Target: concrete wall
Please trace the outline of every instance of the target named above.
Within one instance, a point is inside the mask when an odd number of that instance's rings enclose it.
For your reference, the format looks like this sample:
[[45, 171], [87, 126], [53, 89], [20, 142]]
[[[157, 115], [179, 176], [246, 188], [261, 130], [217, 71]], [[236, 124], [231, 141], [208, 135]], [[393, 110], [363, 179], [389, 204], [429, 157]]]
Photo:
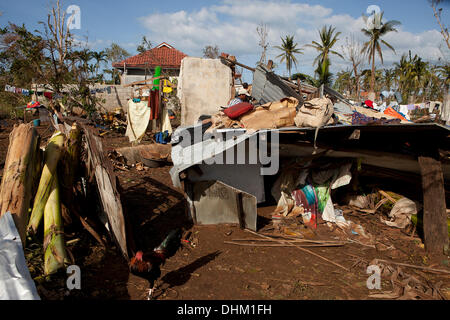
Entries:
[[[101, 89], [105, 89], [110, 87], [110, 94], [105, 90], [102, 92], [96, 92], [95, 95], [100, 100], [105, 100], [105, 102], [100, 101], [98, 110], [102, 110], [104, 108], [108, 111], [112, 111], [116, 108], [121, 107], [125, 112], [127, 107], [127, 100], [132, 97], [132, 87], [124, 87], [120, 85], [94, 84], [96, 85], [90, 86], [90, 90]], [[48, 105], [50, 101], [43, 96], [37, 96], [37, 100], [44, 105]], [[50, 91], [45, 89], [43, 85], [37, 85], [37, 92], [41, 92]], [[65, 85], [62, 91], [69, 91], [72, 85]], [[32, 85], [33, 90], [36, 90], [36, 85]], [[30, 96], [30, 100], [36, 98]]]
[[181, 105], [181, 126], [187, 126], [192, 125], [197, 122], [200, 115], [205, 114], [214, 114], [218, 112], [221, 106], [226, 106], [231, 97], [231, 89], [233, 82], [231, 69], [225, 65], [218, 59], [206, 59], [191, 57], [185, 57], [181, 63], [181, 67], [177, 90]]
[[105, 85], [97, 84], [90, 89], [101, 89], [111, 87], [111, 93], [108, 93], [107, 91], [95, 93], [95, 96], [101, 100], [105, 99], [105, 102], [100, 101], [98, 104], [103, 108], [99, 109], [105, 108], [108, 111], [113, 111], [114, 109], [119, 107], [126, 111], [127, 105], [127, 100], [132, 97], [132, 87], [123, 87], [120, 85]]

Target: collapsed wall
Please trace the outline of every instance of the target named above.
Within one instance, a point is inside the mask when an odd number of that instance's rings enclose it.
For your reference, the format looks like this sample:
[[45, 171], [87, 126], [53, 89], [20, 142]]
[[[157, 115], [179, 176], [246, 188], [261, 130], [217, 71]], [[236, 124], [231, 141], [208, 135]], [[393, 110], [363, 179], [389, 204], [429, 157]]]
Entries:
[[211, 115], [216, 113], [220, 106], [226, 106], [231, 98], [231, 88], [233, 84], [232, 73], [231, 69], [218, 59], [206, 59], [191, 57], [185, 57], [181, 63], [181, 67], [178, 86], [178, 97], [181, 103], [181, 126], [187, 126], [195, 124], [198, 118], [203, 114]]

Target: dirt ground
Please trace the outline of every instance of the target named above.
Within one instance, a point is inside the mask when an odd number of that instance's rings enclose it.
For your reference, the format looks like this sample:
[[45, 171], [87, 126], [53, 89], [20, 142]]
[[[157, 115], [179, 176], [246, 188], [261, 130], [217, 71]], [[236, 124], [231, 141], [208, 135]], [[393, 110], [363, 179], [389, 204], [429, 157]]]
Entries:
[[[241, 246], [224, 243], [233, 239], [257, 239], [258, 237], [234, 225], [194, 226], [188, 219], [185, 200], [182, 191], [173, 187], [169, 173], [170, 167], [149, 168], [142, 171], [132, 168], [128, 171], [116, 171], [120, 184], [124, 209], [131, 222], [137, 247], [148, 252], [159, 244], [168, 232], [176, 227], [181, 227], [190, 234], [189, 243], [184, 243], [174, 256], [169, 259], [163, 267], [154, 299], [163, 300], [182, 299], [186, 300], [213, 299], [235, 300], [248, 299], [303, 300], [307, 299], [322, 300], [374, 299], [369, 295], [393, 290], [392, 273], [403, 272], [403, 279], [411, 275], [431, 288], [437, 288], [439, 298], [450, 298], [450, 277], [449, 258], [445, 256], [430, 258], [425, 252], [422, 240], [416, 235], [407, 234], [402, 230], [388, 227], [380, 222], [379, 214], [349, 213], [344, 217], [363, 226], [365, 231], [377, 239], [379, 245], [375, 247], [364, 244], [359, 234], [350, 235], [351, 242], [339, 247], [322, 247], [306, 249], [329, 260], [327, 261], [296, 247], [275, 247]], [[108, 241], [107, 248], [103, 248], [84, 229], [75, 227], [66, 229], [66, 241], [77, 240], [67, 246], [81, 269], [82, 277], [81, 290], [68, 291], [65, 286], [66, 276], [63, 272], [47, 280], [40, 278], [40, 258], [39, 244], [34, 243], [25, 250], [31, 273], [35, 279], [41, 298], [46, 300], [111, 299], [146, 300], [148, 282], [129, 273], [127, 262], [102, 230], [103, 238]], [[382, 274], [381, 290], [368, 290], [366, 282], [369, 276], [365, 270], [372, 259], [380, 259], [445, 270], [449, 273], [434, 273], [424, 270], [393, 266], [390, 273]], [[303, 230], [306, 238], [328, 240], [342, 239], [341, 231], [320, 222], [315, 233], [308, 229]], [[258, 228], [269, 233], [272, 226], [270, 217], [274, 207], [258, 207]], [[8, 135], [12, 128], [11, 123], [0, 132], [0, 177], [2, 173], [8, 145]], [[103, 139], [106, 150], [129, 145], [127, 139], [116, 134], [106, 134]], [[38, 131], [44, 138], [50, 136], [51, 131], [39, 126]], [[302, 228], [301, 224], [294, 221], [293, 227]], [[338, 263], [342, 268], [328, 261]]]

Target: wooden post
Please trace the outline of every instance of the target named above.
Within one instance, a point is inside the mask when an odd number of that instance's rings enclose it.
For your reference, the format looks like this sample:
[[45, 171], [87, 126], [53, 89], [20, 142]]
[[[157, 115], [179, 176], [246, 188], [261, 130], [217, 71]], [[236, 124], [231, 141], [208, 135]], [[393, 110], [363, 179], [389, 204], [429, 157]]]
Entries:
[[23, 244], [25, 244], [26, 234], [26, 228], [28, 223], [29, 213], [28, 211], [30, 207], [36, 182], [39, 175], [41, 158], [40, 156], [39, 145], [40, 138], [35, 128], [30, 124], [21, 124], [13, 129], [10, 135], [10, 142], [4, 168], [4, 172], [0, 189], [0, 215], [10, 211], [13, 217]]
[[448, 237], [444, 181], [441, 162], [431, 157], [421, 156], [418, 159], [420, 167], [422, 179], [423, 196], [424, 212], [423, 221], [425, 248], [427, 252], [441, 254], [448, 250]]

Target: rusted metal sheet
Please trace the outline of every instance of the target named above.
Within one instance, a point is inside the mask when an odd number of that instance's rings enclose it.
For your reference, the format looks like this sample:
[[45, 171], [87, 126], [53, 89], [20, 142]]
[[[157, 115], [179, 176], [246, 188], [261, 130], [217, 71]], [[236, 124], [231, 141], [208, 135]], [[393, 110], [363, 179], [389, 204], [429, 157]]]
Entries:
[[192, 189], [193, 215], [193, 220], [200, 224], [214, 224], [231, 223], [239, 224], [243, 227], [251, 230], [256, 231], [257, 225], [257, 206], [256, 197], [240, 190], [232, 187], [220, 181], [202, 181], [193, 183]]

